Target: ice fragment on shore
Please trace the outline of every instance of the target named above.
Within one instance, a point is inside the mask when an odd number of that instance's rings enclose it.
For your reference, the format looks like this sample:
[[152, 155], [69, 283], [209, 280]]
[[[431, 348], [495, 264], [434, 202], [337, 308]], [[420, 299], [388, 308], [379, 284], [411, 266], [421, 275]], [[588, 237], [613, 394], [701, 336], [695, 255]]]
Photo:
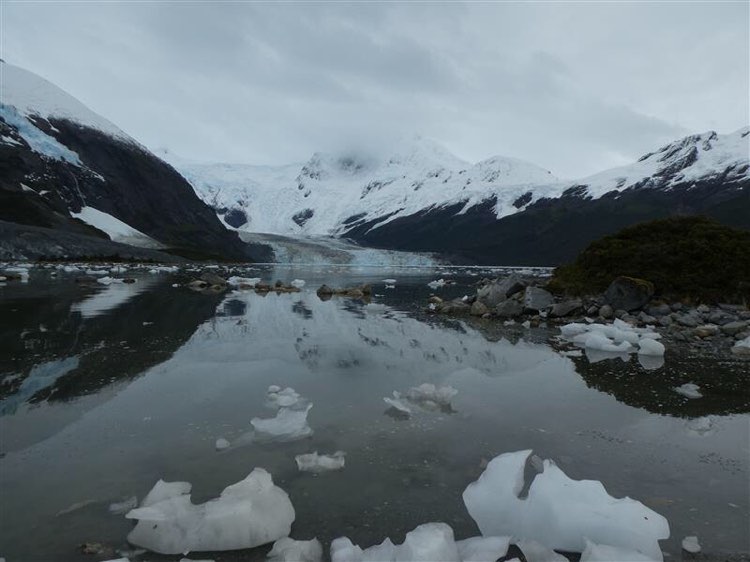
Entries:
[[[463, 562], [493, 562], [506, 555], [510, 542], [510, 537], [474, 537], [462, 540], [456, 542], [458, 549], [460, 560]], [[530, 560], [527, 562], [535, 562]]]
[[441, 278], [442, 279], [435, 280], [427, 284], [428, 286], [434, 290], [442, 287], [446, 284], [445, 280]]
[[337, 451], [332, 455], [319, 455], [317, 451], [307, 454], [303, 454], [295, 456], [295, 461], [300, 472], [309, 472], [318, 473], [343, 469], [345, 465], [345, 453], [342, 451]]
[[[178, 554], [194, 551], [219, 551], [251, 548], [272, 542], [288, 535], [295, 517], [295, 512], [287, 494], [280, 488], [274, 485], [271, 475], [263, 469], [256, 468], [243, 480], [224, 489], [219, 497], [199, 505], [193, 505], [189, 495], [175, 495], [150, 504], [130, 511], [125, 517], [139, 521], [128, 537], [128, 542], [162, 554]], [[164, 483], [159, 481], [148, 497], [164, 497]]]
[[639, 348], [638, 353], [642, 355], [657, 356], [663, 356], [665, 352], [665, 346], [661, 343], [653, 339], [649, 338], [642, 338], [639, 342]]
[[256, 286], [257, 284], [261, 282], [261, 278], [247, 278], [236, 276], [232, 276], [227, 279], [227, 284], [233, 287], [247, 286], [251, 288]]
[[682, 549], [688, 552], [693, 554], [701, 552], [701, 547], [696, 536], [688, 536], [683, 539], [681, 543]]
[[477, 523], [484, 536], [498, 536], [511, 535], [522, 540], [536, 540], [548, 548], [581, 553], [586, 546], [585, 539], [640, 552], [651, 559], [662, 561], [662, 556], [658, 541], [669, 537], [669, 525], [665, 518], [636, 501], [629, 498], [615, 499], [607, 493], [601, 482], [588, 480], [572, 480], [550, 460], [543, 461], [543, 472], [534, 479], [524, 500], [518, 497], [524, 486], [524, 469], [531, 452], [527, 450], [499, 455], [490, 462], [482, 475], [464, 491], [463, 498], [470, 515]]
[[697, 399], [703, 396], [701, 392], [699, 392], [699, 386], [695, 384], [691, 383], [687, 383], [673, 389], [677, 393], [690, 399]]
[[296, 540], [287, 537], [279, 539], [275, 542], [271, 550], [267, 555], [268, 562], [321, 562], [323, 557], [323, 549], [321, 543], [316, 538], [306, 541]]
[[304, 287], [306, 283], [306, 281], [299, 279], [295, 279], [291, 281], [290, 285], [293, 287], [300, 289]]

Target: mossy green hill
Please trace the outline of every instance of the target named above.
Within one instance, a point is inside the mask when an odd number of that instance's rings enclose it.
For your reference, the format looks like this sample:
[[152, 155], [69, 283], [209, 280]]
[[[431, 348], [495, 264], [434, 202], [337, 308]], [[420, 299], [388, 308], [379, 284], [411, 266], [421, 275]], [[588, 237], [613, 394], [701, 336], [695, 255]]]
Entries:
[[618, 275], [648, 280], [654, 284], [657, 296], [668, 298], [721, 302], [750, 300], [750, 232], [725, 226], [703, 216], [676, 217], [637, 224], [594, 242], [587, 247], [573, 263], [559, 267], [549, 285], [551, 289], [574, 294], [591, 294], [603, 291]]

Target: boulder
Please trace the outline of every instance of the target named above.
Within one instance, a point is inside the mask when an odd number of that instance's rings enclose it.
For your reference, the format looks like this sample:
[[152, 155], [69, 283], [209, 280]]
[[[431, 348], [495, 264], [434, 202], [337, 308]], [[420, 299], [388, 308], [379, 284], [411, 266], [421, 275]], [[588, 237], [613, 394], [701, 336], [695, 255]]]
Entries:
[[520, 316], [523, 312], [523, 307], [520, 302], [513, 299], [509, 299], [503, 302], [502, 302], [495, 307], [495, 313], [498, 317], [505, 318], [514, 318]]
[[701, 319], [697, 315], [689, 314], [684, 314], [678, 315], [676, 319], [677, 323], [684, 327], [695, 328], [701, 323]]
[[458, 315], [463, 314], [468, 314], [470, 311], [470, 306], [459, 299], [444, 303], [440, 308], [438, 312], [445, 314], [454, 314]]
[[732, 336], [743, 331], [748, 325], [748, 322], [744, 321], [734, 321], [723, 325], [720, 329], [722, 333]]
[[627, 311], [631, 311], [639, 309], [646, 305], [650, 300], [654, 293], [654, 287], [651, 282], [641, 279], [630, 277], [622, 276], [615, 279], [606, 290], [604, 295], [606, 302], [616, 309], [622, 309]]
[[438, 296], [432, 295], [428, 300], [429, 303], [436, 304], [441, 304], [443, 303], [443, 299]]
[[605, 304], [599, 310], [599, 316], [604, 319], [609, 319], [613, 317], [614, 315], [614, 311], [611, 305]]
[[324, 295], [328, 295], [329, 296], [334, 294], [334, 290], [330, 287], [325, 284], [323, 284], [318, 288], [317, 293], [318, 296]]
[[554, 298], [550, 292], [540, 288], [530, 286], [526, 288], [523, 299], [523, 306], [525, 311], [538, 312], [549, 308], [554, 302]]
[[200, 280], [205, 282], [209, 285], [226, 285], [227, 281], [215, 274], [210, 272], [203, 272], [200, 277]]
[[713, 337], [719, 334], [719, 327], [715, 325], [711, 324], [707, 324], [696, 327], [693, 331], [694, 335], [695, 335], [701, 338]]
[[515, 294], [523, 290], [525, 286], [522, 280], [514, 275], [512, 275], [504, 279], [492, 281], [480, 288], [477, 292], [477, 299], [490, 308], [494, 307], [501, 302]]
[[647, 311], [649, 315], [656, 317], [664, 316], [670, 314], [672, 311], [671, 307], [665, 303], [654, 305], [655, 306], [650, 306]]
[[478, 300], [471, 305], [470, 312], [471, 316], [482, 316], [489, 313], [489, 308], [482, 302]]
[[657, 318], [643, 311], [642, 310], [638, 316], [638, 320], [639, 320], [645, 324], [654, 324], [657, 322]]
[[562, 317], [567, 316], [578, 310], [582, 308], [582, 301], [579, 299], [574, 299], [554, 304], [550, 312], [550, 317]]

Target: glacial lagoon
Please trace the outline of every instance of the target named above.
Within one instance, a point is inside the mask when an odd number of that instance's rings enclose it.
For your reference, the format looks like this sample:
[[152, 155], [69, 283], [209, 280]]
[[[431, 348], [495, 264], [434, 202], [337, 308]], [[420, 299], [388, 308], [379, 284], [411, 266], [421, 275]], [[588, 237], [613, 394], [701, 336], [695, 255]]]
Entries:
[[[439, 520], [450, 525], [459, 539], [479, 534], [462, 501], [462, 493], [500, 453], [532, 449], [541, 458], [553, 460], [570, 478], [600, 480], [613, 497], [631, 496], [668, 519], [672, 537], [660, 544], [667, 560], [680, 560], [682, 538], [695, 534], [709, 557], [749, 552], [750, 393], [747, 386], [747, 362], [668, 347], [663, 365], [642, 364], [637, 357], [568, 355], [555, 344], [556, 326], [526, 327], [476, 319], [448, 319], [423, 313], [430, 293], [452, 297], [474, 293], [476, 280], [499, 272], [467, 268], [387, 268], [311, 266], [258, 266], [244, 273], [267, 281], [305, 279], [301, 293], [260, 295], [250, 291], [203, 295], [182, 286], [186, 277], [166, 272], [137, 271], [135, 284], [80, 286], [73, 275], [33, 269], [28, 283], [9, 282], [0, 288], [0, 496], [2, 500], [0, 552], [9, 562], [107, 559], [81, 553], [78, 545], [93, 541], [112, 548], [110, 559], [131, 548], [125, 541], [134, 524], [109, 506], [145, 496], [158, 479], [192, 482], [194, 503], [204, 502], [261, 466], [289, 496], [297, 513], [291, 536], [298, 539], [319, 538], [326, 548], [335, 537], [346, 536], [364, 547], [391, 537], [395, 543], [420, 524]], [[267, 403], [268, 387], [292, 387], [312, 405], [305, 420], [310, 430], [288, 439], [254, 439], [252, 419], [274, 417]], [[457, 389], [449, 408], [414, 408], [411, 416], [401, 415], [383, 400], [425, 382]], [[295, 455], [345, 451], [345, 468], [321, 474], [298, 471]], [[367, 282], [374, 288], [371, 303], [342, 297], [321, 300], [314, 291], [319, 285], [344, 286]], [[194, 559], [263, 560], [271, 545], [247, 551], [191, 554]], [[704, 397], [692, 400], [672, 390], [686, 383], [698, 383]], [[146, 554], [130, 560], [177, 560], [181, 557]], [[440, 277], [457, 282], [434, 290], [426, 284]], [[229, 441], [229, 447], [216, 451], [219, 438]]]

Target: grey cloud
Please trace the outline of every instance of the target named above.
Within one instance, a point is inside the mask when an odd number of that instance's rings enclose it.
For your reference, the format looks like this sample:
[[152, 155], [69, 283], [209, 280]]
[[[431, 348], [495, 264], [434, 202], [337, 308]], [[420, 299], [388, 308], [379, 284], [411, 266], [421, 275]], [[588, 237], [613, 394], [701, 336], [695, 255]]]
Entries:
[[562, 176], [576, 177], [631, 160], [680, 135], [714, 128], [726, 133], [748, 123], [749, 33], [746, 24], [750, 9], [747, 3], [497, 4], [283, 3], [58, 3], [5, 3], [2, 27], [5, 60], [33, 70], [53, 81], [151, 147], [165, 146], [186, 157], [206, 160], [280, 163], [305, 160], [315, 150], [345, 150], [350, 145], [376, 145], [398, 135], [420, 133], [433, 138], [470, 161], [501, 153], [535, 162]]

